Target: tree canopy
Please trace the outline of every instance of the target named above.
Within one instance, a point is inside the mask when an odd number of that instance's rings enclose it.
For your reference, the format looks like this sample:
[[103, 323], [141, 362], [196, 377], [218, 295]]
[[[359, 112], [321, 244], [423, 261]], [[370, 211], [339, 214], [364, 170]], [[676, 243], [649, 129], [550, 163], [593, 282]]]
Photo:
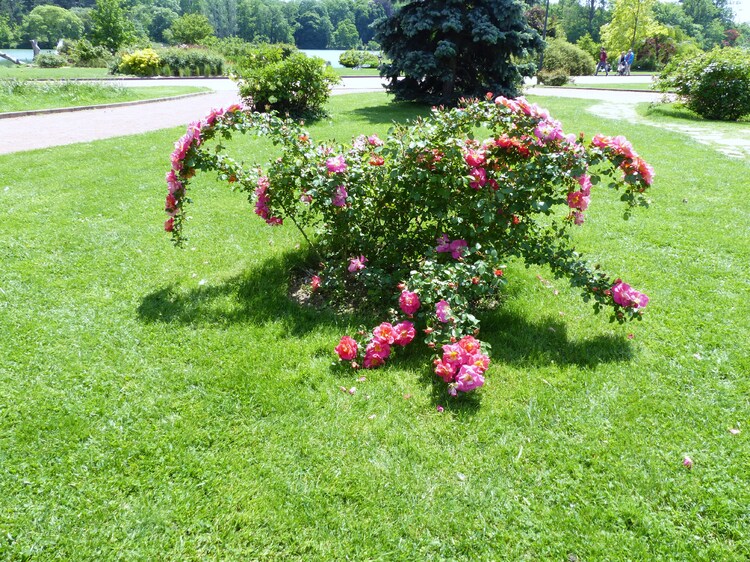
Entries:
[[534, 74], [534, 63], [522, 64], [518, 60], [542, 48], [543, 43], [538, 33], [529, 26], [524, 15], [525, 5], [517, 0], [476, 0], [470, 3], [457, 0], [416, 0], [403, 5], [390, 17], [376, 22], [376, 39], [391, 62], [381, 67], [381, 75], [389, 80], [387, 89], [399, 99], [451, 104], [464, 96], [483, 96], [487, 91], [512, 96], [516, 95], [522, 76]]

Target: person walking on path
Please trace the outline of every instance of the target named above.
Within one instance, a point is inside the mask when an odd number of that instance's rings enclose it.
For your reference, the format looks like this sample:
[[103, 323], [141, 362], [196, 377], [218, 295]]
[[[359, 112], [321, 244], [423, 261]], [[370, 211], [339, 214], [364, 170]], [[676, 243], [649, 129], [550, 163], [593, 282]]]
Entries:
[[600, 70], [606, 71], [605, 72], [608, 77], [607, 58], [607, 54], [603, 46], [600, 51], [599, 57], [599, 61], [596, 68], [595, 75], [597, 77]]
[[628, 52], [626, 55], [625, 64], [625, 74], [629, 76], [630, 74], [632, 64], [634, 60], [634, 54], [631, 48]]

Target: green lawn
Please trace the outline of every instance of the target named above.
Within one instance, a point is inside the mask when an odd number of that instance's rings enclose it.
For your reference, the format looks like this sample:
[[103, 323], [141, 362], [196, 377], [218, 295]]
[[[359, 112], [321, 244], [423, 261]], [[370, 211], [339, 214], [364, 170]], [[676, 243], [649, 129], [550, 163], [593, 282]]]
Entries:
[[27, 65], [21, 66], [0, 66], [0, 79], [17, 79], [21, 80], [28, 79], [82, 79], [105, 78], [112, 78], [107, 68], [80, 68], [74, 67], [52, 68], [41, 68]]
[[[268, 228], [242, 197], [204, 175], [195, 181], [188, 248], [176, 251], [162, 230], [165, 174], [178, 129], [0, 157], [0, 253], [0, 560], [68, 560], [747, 560], [750, 555], [749, 415], [750, 411], [750, 229], [748, 162], [728, 158], [685, 137], [654, 128], [600, 118], [585, 111], [588, 101], [542, 98], [541, 102], [573, 132], [625, 134], [656, 170], [652, 207], [625, 222], [611, 192], [595, 189], [586, 224], [578, 231], [579, 248], [652, 298], [644, 322], [619, 327], [596, 315], [562, 282], [541, 283], [548, 271], [508, 263], [509, 292], [503, 307], [482, 316], [482, 338], [493, 345], [486, 386], [473, 395], [451, 400], [428, 367], [429, 355], [415, 348], [359, 383], [353, 373], [335, 366], [333, 346], [361, 320], [313, 311], [288, 300], [286, 283], [303, 241], [292, 227]], [[333, 97], [332, 119], [310, 127], [314, 137], [347, 139], [359, 133], [385, 134], [391, 120], [416, 114], [416, 106], [387, 104], [384, 93]], [[273, 147], [244, 139], [232, 145], [247, 161], [274, 157]], [[692, 471], [681, 466], [684, 454], [695, 460]], [[338, 387], [357, 387], [353, 397]]]
[[379, 76], [379, 71], [376, 67], [375, 69], [369, 68], [351, 69], [353, 68], [334, 68], [333, 70], [340, 76]]
[[52, 82], [6, 81], [0, 80], [0, 113], [8, 112], [93, 105], [171, 97], [185, 94], [211, 91], [201, 87], [183, 86], [126, 87], [113, 84], [100, 84], [69, 82]]

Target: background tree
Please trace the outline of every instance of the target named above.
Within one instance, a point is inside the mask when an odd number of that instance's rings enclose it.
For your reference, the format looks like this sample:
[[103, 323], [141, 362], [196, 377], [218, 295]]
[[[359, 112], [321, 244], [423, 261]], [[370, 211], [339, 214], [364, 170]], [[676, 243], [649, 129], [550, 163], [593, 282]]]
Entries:
[[91, 40], [94, 45], [101, 45], [107, 48], [112, 53], [116, 52], [119, 48], [132, 42], [135, 37], [135, 30], [133, 24], [128, 18], [119, 0], [96, 0], [96, 6], [90, 13], [93, 26]]
[[656, 21], [653, 10], [656, 0], [614, 0], [611, 22], [601, 27], [601, 36], [609, 53], [613, 57], [618, 53], [630, 49], [637, 50], [647, 38], [667, 34], [667, 29]]
[[226, 37], [236, 35], [237, 31], [237, 0], [204, 0], [203, 5], [202, 12], [207, 18], [214, 30], [217, 37]]
[[325, 49], [330, 43], [333, 27], [327, 12], [324, 6], [311, 0], [303, 0], [299, 8], [299, 15], [297, 21], [298, 26], [294, 34], [295, 41], [297, 46], [302, 49]]
[[54, 5], [41, 5], [34, 8], [24, 19], [21, 34], [25, 42], [36, 38], [41, 48], [54, 48], [60, 39], [77, 39], [81, 37], [83, 30], [83, 24], [77, 16], [68, 10]]
[[282, 3], [277, 0], [241, 0], [238, 4], [237, 21], [237, 33], [239, 37], [251, 42], [294, 43], [293, 29], [287, 19], [283, 9]]
[[7, 15], [0, 15], [0, 47], [9, 47], [15, 44], [15, 36], [13, 28], [10, 19]]
[[457, 0], [436, 0], [431, 2], [417, 1], [409, 2], [397, 9], [393, 16], [376, 23], [376, 38], [391, 61], [381, 67], [381, 75], [388, 79], [387, 89], [399, 100], [416, 100], [431, 103], [454, 104], [461, 96], [482, 96], [488, 91], [509, 96], [516, 96], [523, 77], [532, 75], [536, 69], [533, 63], [522, 64], [517, 61], [543, 48], [543, 43], [538, 33], [529, 26], [524, 15], [525, 4], [516, 0], [476, 0], [470, 4]]
[[184, 14], [175, 20], [170, 29], [172, 42], [178, 44], [197, 44], [214, 34], [214, 30], [206, 16], [202, 14], [192, 13], [190, 14]]
[[332, 35], [330, 46], [336, 49], [347, 49], [356, 48], [360, 43], [360, 38], [355, 24], [349, 19], [340, 21]]

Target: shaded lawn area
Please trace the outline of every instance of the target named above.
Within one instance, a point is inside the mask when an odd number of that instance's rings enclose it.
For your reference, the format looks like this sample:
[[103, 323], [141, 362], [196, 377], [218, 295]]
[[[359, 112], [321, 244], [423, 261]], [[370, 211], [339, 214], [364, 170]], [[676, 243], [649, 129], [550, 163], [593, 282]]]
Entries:
[[[749, 434], [750, 246], [747, 161], [731, 160], [684, 137], [652, 128], [601, 119], [584, 111], [588, 101], [543, 98], [541, 102], [573, 132], [625, 134], [657, 171], [652, 207], [625, 222], [614, 194], [595, 187], [586, 224], [578, 231], [579, 249], [653, 299], [643, 322], [619, 327], [594, 314], [574, 291], [542, 269], [508, 263], [509, 291], [502, 308], [484, 313], [482, 338], [492, 343], [492, 362], [483, 390], [451, 400], [429, 368], [429, 355], [415, 346], [385, 368], [367, 373], [366, 383], [335, 364], [333, 348], [342, 334], [355, 330], [362, 319], [311, 310], [288, 300], [286, 281], [304, 243], [292, 227], [268, 228], [242, 197], [204, 175], [195, 182], [188, 248], [175, 251], [163, 230], [164, 173], [178, 129], [0, 157], [0, 194], [5, 211], [0, 231], [0, 558], [103, 560], [367, 560], [567, 560], [745, 560], [750, 554]], [[387, 132], [390, 121], [425, 111], [409, 105], [390, 106], [382, 93], [332, 98], [333, 119], [310, 127], [315, 139]], [[274, 157], [273, 147], [243, 139], [233, 144], [248, 162]], [[681, 465], [686, 453], [696, 462], [691, 472]], [[339, 386], [358, 388], [352, 397]]]
[[172, 97], [186, 94], [211, 91], [207, 88], [187, 86], [128, 87], [112, 84], [96, 84], [72, 82], [38, 82], [0, 81], [0, 112], [10, 112], [69, 107], [75, 107]]

